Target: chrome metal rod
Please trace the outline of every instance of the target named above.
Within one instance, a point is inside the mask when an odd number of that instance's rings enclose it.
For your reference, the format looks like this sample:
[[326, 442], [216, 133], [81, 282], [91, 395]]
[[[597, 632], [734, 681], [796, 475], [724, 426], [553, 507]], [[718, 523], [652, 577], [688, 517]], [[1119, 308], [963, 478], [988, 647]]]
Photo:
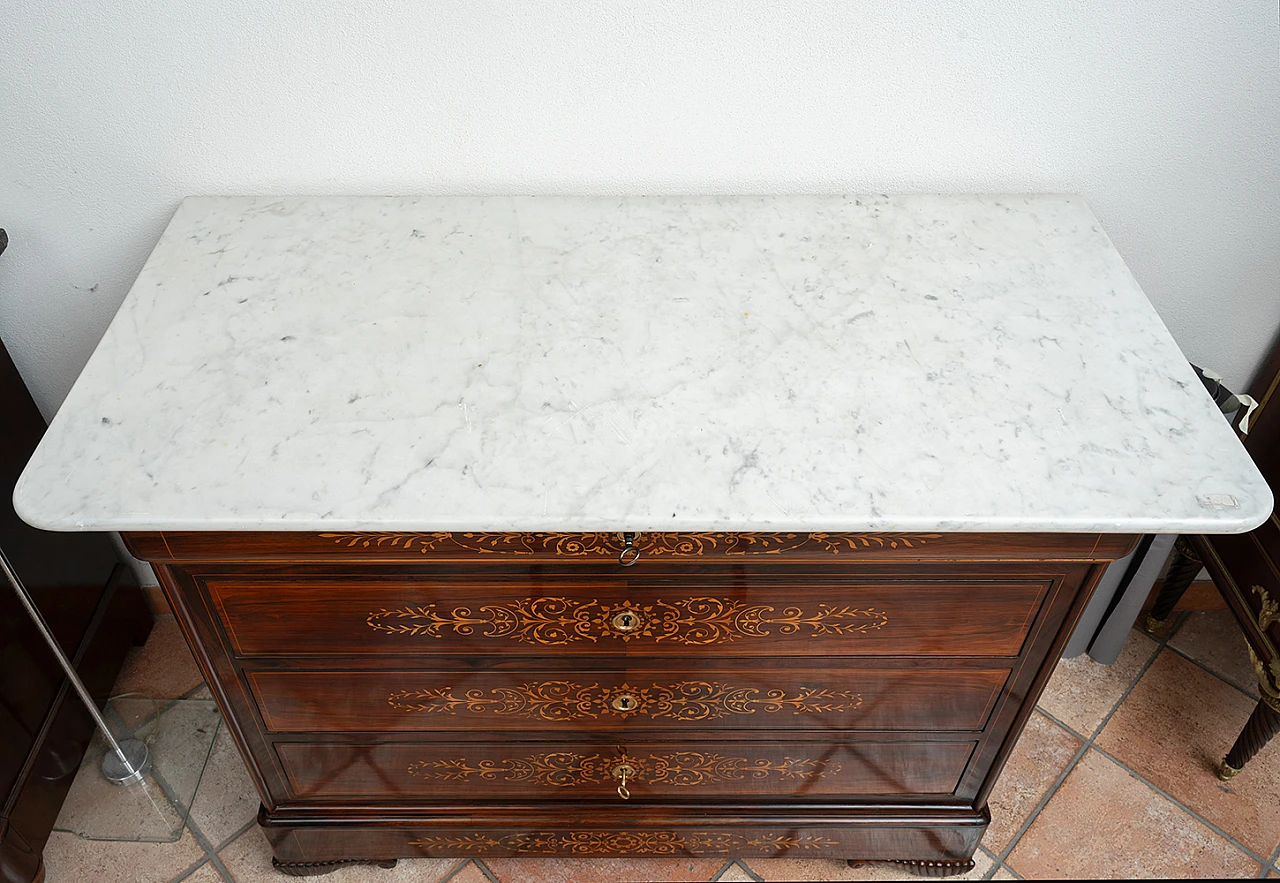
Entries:
[[134, 765], [128, 758], [113, 735], [71, 662], [62, 650], [37, 607], [2, 549], [0, 549], [0, 568], [25, 608], [46, 643], [55, 656], [70, 682], [113, 750], [127, 770], [134, 771]]

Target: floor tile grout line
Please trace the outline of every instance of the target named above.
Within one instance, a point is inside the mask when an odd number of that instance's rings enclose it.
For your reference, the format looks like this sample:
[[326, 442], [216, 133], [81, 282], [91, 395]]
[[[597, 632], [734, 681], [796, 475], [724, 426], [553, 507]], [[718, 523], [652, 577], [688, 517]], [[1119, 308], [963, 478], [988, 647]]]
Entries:
[[210, 857], [207, 855], [179, 873], [170, 880], [169, 883], [180, 883], [188, 878], [197, 871], [210, 863]]
[[224, 850], [255, 826], [257, 822], [257, 818], [252, 818], [243, 825], [232, 834], [225, 838], [221, 843], [214, 847], [213, 852], [218, 853]]
[[735, 860], [731, 859], [725, 862], [709, 879], [709, 883], [717, 883], [727, 870], [735, 864]]
[[1137, 674], [1092, 733], [1086, 738], [1090, 746], [1101, 733], [1138, 684], [1158, 658], [1160, 654], [1168, 645], [1169, 640], [1177, 633], [1186, 619], [1185, 615], [1175, 626], [1164, 640], [1157, 643], [1156, 649], [1144, 663]]
[[1002, 864], [993, 851], [979, 843], [977, 849], [986, 855], [992, 862], [992, 867], [983, 875], [982, 880], [990, 880], [998, 871]]
[[1222, 681], [1248, 698], [1255, 703], [1259, 700], [1259, 696], [1253, 694], [1228, 678], [1223, 674], [1211, 668], [1207, 665], [1175, 647], [1169, 644], [1168, 649], [1193, 664]]
[[459, 873], [466, 865], [470, 864], [471, 860], [469, 859], [463, 859], [446, 873], [437, 883], [445, 883]]
[[209, 863], [214, 865], [225, 880], [233, 883], [236, 879], [233, 873], [221, 860], [219, 856], [211, 853]]
[[471, 860], [479, 869], [484, 876], [494, 883], [501, 883], [496, 874], [479, 858], [476, 858]]
[[[253, 825], [256, 820], [252, 819], [235, 834], [215, 848], [211, 842], [192, 817], [190, 809], [187, 814], [186, 829], [191, 832], [193, 838], [206, 852], [210, 861], [226, 880], [234, 881], [235, 877], [222, 861], [218, 853], [247, 832]], [[195, 796], [194, 794], [192, 800], [193, 806]]]
[[1090, 741], [1090, 737], [1080, 733], [1068, 724], [1049, 712], [1038, 706], [1034, 709], [1052, 722], [1066, 731], [1083, 743]]
[[1101, 733], [1111, 718], [1133, 690], [1186, 619], [1185, 614], [1174, 626], [1163, 640], [1157, 641], [1155, 648], [1092, 734], [1086, 737], [1037, 706], [1035, 710], [1039, 711], [1052, 721], [1083, 740], [1082, 744], [1064, 770], [1054, 781], [1043, 797], [1035, 806], [1027, 819], [1018, 829], [998, 857], [1000, 863], [1007, 864], [1007, 858], [1047, 805], [1093, 743], [1095, 737]]
[[1128, 773], [1171, 802], [1198, 821], [1207, 826], [1225, 840], [1243, 851], [1251, 858], [1267, 865], [1267, 860], [1259, 855], [1253, 850], [1245, 846], [1234, 837], [1209, 820], [1138, 772], [1127, 765], [1104, 749], [1094, 745], [1093, 749]]
[[[1190, 659], [1168, 644], [1190, 618], [1184, 611], [1182, 618], [1158, 644], [1156, 649], [1127, 688], [1069, 764], [1067, 769], [1053, 784], [1042, 801], [1037, 804], [1027, 822], [1021, 826], [999, 858], [1003, 862], [1012, 851], [1065, 779], [1078, 764], [1082, 756], [1091, 748], [1143, 783], [1254, 860], [1258, 860], [1265, 868], [1274, 862], [1280, 851], [1279, 846], [1270, 863], [1231, 835], [1100, 747], [1094, 742], [1162, 652], [1166, 647], [1184, 658]], [[1076, 731], [1041, 709], [1037, 709], [1051, 720], [1079, 736]], [[1207, 672], [1235, 689], [1240, 689], [1215, 672], [1200, 665]]]
[[[180, 699], [183, 701], [202, 701], [215, 702], [211, 696], [207, 699], [202, 697], [198, 698], [194, 695], [200, 691], [208, 688], [207, 682], [202, 679], [198, 685], [185, 693]], [[220, 711], [219, 716], [221, 717]]]
[[197, 823], [190, 816], [190, 810], [188, 810], [185, 826], [185, 829], [191, 833], [194, 839], [206, 852], [211, 857], [215, 856], [217, 851], [212, 845], [209, 840], [200, 829]]
[[1017, 845], [1022, 837], [1035, 821], [1043, 808], [1057, 792], [1063, 781], [1067, 778], [1090, 747], [1088, 741], [1083, 741], [1080, 747], [1064, 769], [1054, 781], [1028, 817], [998, 855], [999, 862], [1005, 863], [1009, 855]]
[[1277, 845], [1275, 852], [1273, 852], [1269, 860], [1264, 865], [1259, 877], [1264, 878], [1268, 877], [1271, 873], [1276, 873], [1280, 874], [1280, 870], [1277, 870], [1280, 859], [1280, 845]]
[[979, 843], [977, 851], [981, 852], [987, 856], [992, 862], [992, 866], [987, 872], [982, 875], [981, 879], [985, 881], [992, 879], [1002, 865], [998, 858], [988, 849]]

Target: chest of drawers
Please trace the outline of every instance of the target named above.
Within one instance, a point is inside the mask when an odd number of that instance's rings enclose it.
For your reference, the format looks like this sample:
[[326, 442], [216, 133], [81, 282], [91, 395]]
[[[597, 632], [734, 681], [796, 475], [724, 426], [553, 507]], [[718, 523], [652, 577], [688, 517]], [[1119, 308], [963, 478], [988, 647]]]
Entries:
[[930, 874], [964, 870], [987, 823], [986, 799], [1098, 574], [1141, 533], [1246, 532], [1270, 515], [1272, 496], [1083, 200], [1056, 195], [621, 197], [194, 197], [184, 200], [15, 488], [15, 510], [32, 525], [53, 530], [117, 530], [157, 571], [256, 781], [277, 863], [293, 874], [406, 856], [815, 856], [903, 860]]
[[337, 862], [420, 856], [794, 855], [907, 861], [928, 872], [964, 870], [987, 823], [986, 798], [1100, 569], [1131, 547], [1131, 537], [1111, 535], [880, 534], [172, 533], [129, 534], [131, 551], [153, 562], [261, 791], [262, 816], [280, 866], [295, 873], [328, 870]]

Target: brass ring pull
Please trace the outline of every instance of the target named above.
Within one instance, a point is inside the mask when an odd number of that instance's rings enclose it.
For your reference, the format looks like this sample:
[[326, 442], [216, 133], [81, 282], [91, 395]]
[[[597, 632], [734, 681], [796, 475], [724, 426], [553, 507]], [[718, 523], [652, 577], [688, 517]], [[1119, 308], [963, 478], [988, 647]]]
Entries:
[[626, 567], [634, 565], [638, 560], [641, 553], [639, 548], [635, 545], [635, 541], [637, 534], [633, 532], [625, 532], [621, 534], [621, 538], [624, 544], [618, 559], [621, 566]]
[[626, 785], [628, 778], [634, 778], [636, 770], [630, 763], [623, 762], [616, 765], [612, 772], [612, 777], [621, 780], [617, 790], [620, 797], [625, 800], [631, 796], [630, 792]]

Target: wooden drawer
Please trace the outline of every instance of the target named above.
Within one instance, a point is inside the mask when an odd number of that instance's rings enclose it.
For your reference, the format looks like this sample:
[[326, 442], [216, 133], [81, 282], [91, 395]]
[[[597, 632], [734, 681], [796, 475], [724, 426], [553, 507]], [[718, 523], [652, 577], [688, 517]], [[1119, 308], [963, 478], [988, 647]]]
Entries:
[[873, 666], [785, 666], [768, 662], [738, 668], [660, 668], [494, 671], [246, 671], [245, 676], [268, 731], [275, 732], [541, 731], [559, 733], [655, 728], [659, 729], [704, 728], [759, 731], [789, 729], [924, 730], [981, 730], [1007, 680], [1009, 668], [896, 666], [885, 660]]
[[520, 800], [525, 799], [620, 800], [618, 771], [627, 765], [627, 787], [633, 801], [671, 798], [748, 797], [789, 798], [915, 794], [952, 794], [976, 744], [969, 742], [754, 743], [750, 742], [649, 743], [620, 746], [609, 743], [566, 744], [525, 742], [444, 744], [386, 744], [276, 743], [276, 750], [295, 796], [306, 798], [347, 798], [351, 797]]
[[837, 656], [1017, 656], [1052, 579], [931, 579], [857, 578], [802, 574], [785, 577], [721, 571], [675, 576], [569, 578], [537, 571], [497, 578], [473, 575], [335, 573], [273, 577], [210, 574], [201, 579], [219, 614], [234, 653], [243, 657], [315, 654], [403, 655], [559, 652], [596, 655]]

